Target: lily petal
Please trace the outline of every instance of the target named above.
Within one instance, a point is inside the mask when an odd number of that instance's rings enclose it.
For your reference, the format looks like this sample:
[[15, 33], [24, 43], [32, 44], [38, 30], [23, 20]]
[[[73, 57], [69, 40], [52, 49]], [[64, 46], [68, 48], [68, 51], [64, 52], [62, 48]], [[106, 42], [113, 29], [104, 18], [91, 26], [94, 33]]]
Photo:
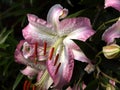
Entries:
[[120, 0], [105, 0], [105, 8], [110, 7], [112, 7], [119, 11], [120, 11]]
[[21, 40], [17, 46], [17, 47], [14, 54], [15, 61], [18, 63], [25, 64], [27, 63], [26, 59], [24, 58], [21, 51], [20, 51], [23, 44], [24, 44], [25, 40]]
[[82, 62], [90, 63], [90, 61], [81, 50], [78, 50], [72, 49], [72, 51], [74, 55], [74, 59]]
[[80, 29], [84, 27], [87, 29], [92, 29], [91, 24], [89, 19], [84, 17], [81, 17], [77, 18], [71, 18], [65, 19], [60, 22], [59, 33], [60, 36], [64, 35], [68, 35], [70, 32]]
[[59, 23], [59, 19], [61, 19], [67, 16], [68, 12], [68, 10], [67, 9], [63, 9], [63, 7], [59, 4], [57, 4], [52, 7], [50, 9], [47, 16], [47, 22], [52, 24], [54, 26], [54, 30], [55, 28], [57, 30]]
[[43, 70], [45, 71], [38, 72], [37, 81], [35, 84], [37, 88], [37, 90], [48, 90], [52, 84], [53, 82], [52, 78], [50, 77], [47, 70]]
[[[61, 53], [59, 60], [55, 66], [54, 63], [56, 61], [52, 60], [48, 60], [47, 63], [48, 72], [49, 72], [54, 82], [54, 86], [60, 89], [61, 88], [65, 85], [69, 83], [72, 76], [74, 65], [73, 54], [70, 48], [68, 48], [64, 47]], [[60, 66], [58, 69], [58, 65], [60, 64]], [[57, 70], [57, 74], [56, 72]]]
[[106, 44], [114, 43], [114, 39], [116, 38], [120, 38], [120, 20], [117, 21], [117, 22], [110, 27], [103, 33], [102, 40], [106, 41], [108, 43]]
[[23, 46], [22, 53], [23, 51], [23, 56], [27, 59], [31, 56], [32, 56], [34, 52], [34, 48], [33, 45], [31, 45], [26, 42], [22, 44], [24, 45]]
[[31, 78], [39, 72], [35, 69], [33, 68], [32, 68], [29, 66], [28, 66], [23, 70], [21, 70], [21, 73], [29, 77], [30, 78]]
[[74, 39], [85, 41], [91, 36], [95, 33], [95, 31], [88, 27], [80, 27], [82, 28], [78, 28], [78, 29], [74, 31], [69, 34], [68, 35], [64, 40], [63, 42], [65, 46], [66, 44], [69, 48], [70, 47], [74, 49], [78, 49], [78, 46], [71, 40]]
[[27, 15], [28, 17], [29, 24], [24, 28], [22, 32], [23, 32], [23, 35], [26, 40], [31, 43], [41, 42], [39, 43], [42, 44], [44, 43], [45, 40], [48, 44], [48, 45], [55, 41], [56, 38], [54, 36], [55, 33], [53, 29], [51, 24], [49, 24], [45, 21], [41, 19], [34, 15], [30, 14]]
[[[25, 40], [21, 40], [17, 46], [17, 47], [14, 54], [15, 60], [16, 62], [22, 64], [31, 66], [31, 67], [39, 70], [43, 70], [47, 68], [43, 65], [45, 65], [45, 62], [44, 61], [40, 61], [39, 59], [39, 63], [38, 61], [36, 65], [32, 59], [31, 61], [31, 57], [29, 58], [25, 58], [22, 51], [21, 50], [22, 47], [26, 41]], [[44, 58], [43, 56], [42, 58]], [[40, 56], [40, 58], [41, 58], [41, 57]]]

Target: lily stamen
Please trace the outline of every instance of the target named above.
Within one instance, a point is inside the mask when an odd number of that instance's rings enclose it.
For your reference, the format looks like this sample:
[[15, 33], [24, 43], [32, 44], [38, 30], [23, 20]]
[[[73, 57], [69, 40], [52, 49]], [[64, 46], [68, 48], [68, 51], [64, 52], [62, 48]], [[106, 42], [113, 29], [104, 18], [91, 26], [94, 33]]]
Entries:
[[50, 52], [49, 59], [51, 60], [53, 55], [54, 49], [54, 47], [53, 47]]
[[28, 81], [27, 88], [26, 90], [30, 90], [30, 87], [31, 83], [29, 82]]
[[31, 83], [27, 80], [24, 82], [23, 90], [29, 90], [30, 88]]
[[26, 87], [28, 83], [28, 81], [27, 79], [24, 83], [23, 88], [23, 90], [26, 90]]
[[44, 42], [44, 55], [46, 55], [46, 52], [47, 44], [48, 43]]
[[55, 76], [56, 75], [61, 65], [61, 63], [59, 63], [55, 72]]
[[55, 58], [54, 65], [54, 67], [57, 63], [59, 56], [59, 54], [57, 54]]
[[32, 87], [32, 90], [36, 90], [36, 86], [34, 84]]

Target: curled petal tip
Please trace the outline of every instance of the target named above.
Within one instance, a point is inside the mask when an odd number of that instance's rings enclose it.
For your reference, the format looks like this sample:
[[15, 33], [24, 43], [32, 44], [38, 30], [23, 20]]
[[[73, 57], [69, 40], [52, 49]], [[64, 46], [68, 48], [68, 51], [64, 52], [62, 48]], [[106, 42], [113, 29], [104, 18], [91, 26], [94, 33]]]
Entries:
[[59, 4], [57, 4], [52, 7], [51, 8], [48, 13], [47, 18], [47, 22], [53, 24], [51, 25], [55, 26], [59, 24], [59, 19], [66, 17], [68, 13], [68, 10], [67, 9], [63, 9], [63, 7]]

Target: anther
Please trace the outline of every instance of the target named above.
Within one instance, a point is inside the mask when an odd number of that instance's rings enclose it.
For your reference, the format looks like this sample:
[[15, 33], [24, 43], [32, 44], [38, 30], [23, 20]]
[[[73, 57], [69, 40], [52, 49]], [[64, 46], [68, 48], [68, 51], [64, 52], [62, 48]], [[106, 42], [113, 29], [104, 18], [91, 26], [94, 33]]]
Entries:
[[48, 43], [44, 42], [44, 55], [46, 55], [46, 52], [47, 44]]
[[24, 82], [23, 90], [29, 90], [30, 88], [31, 83], [27, 80]]
[[34, 84], [32, 87], [32, 90], [36, 90], [36, 86]]
[[28, 81], [27, 79], [24, 83], [23, 90], [28, 90], [26, 89], [28, 82]]
[[59, 54], [57, 54], [54, 61], [54, 66], [55, 66], [58, 60], [59, 56]]
[[59, 63], [56, 69], [55, 74], [56, 75], [61, 65], [61, 63]]
[[29, 82], [28, 81], [27, 88], [26, 90], [30, 90], [30, 87], [31, 83]]
[[49, 59], [51, 60], [53, 55], [54, 49], [54, 47], [53, 47], [50, 52]]

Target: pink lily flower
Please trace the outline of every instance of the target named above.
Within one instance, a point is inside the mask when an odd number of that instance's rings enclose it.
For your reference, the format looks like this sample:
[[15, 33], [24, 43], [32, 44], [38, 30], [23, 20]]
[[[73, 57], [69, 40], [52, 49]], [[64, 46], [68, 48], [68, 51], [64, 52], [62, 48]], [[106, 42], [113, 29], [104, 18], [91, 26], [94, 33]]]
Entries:
[[115, 38], [120, 38], [120, 18], [117, 22], [110, 27], [103, 33], [102, 40], [104, 40], [104, 41], [108, 43], [106, 44], [110, 44], [115, 43]]
[[[46, 60], [48, 59], [47, 56], [47, 52], [45, 51], [46, 45], [45, 43], [44, 46], [45, 47], [38, 46], [37, 43], [34, 44], [30, 43], [26, 42], [28, 41], [22, 40], [21, 40], [19, 44], [18, 44], [16, 49], [15, 52], [15, 61], [18, 63], [26, 65], [26, 68], [22, 70], [21, 69], [21, 73], [29, 77], [29, 78], [33, 78], [36, 74], [37, 75], [37, 83], [34, 85], [38, 87], [37, 88], [45, 90], [47, 90], [53, 82], [54, 81], [50, 78], [52, 77], [48, 77], [44, 78], [43, 77], [48, 75], [48, 72], [46, 70]], [[38, 81], [40, 80], [42, 79], [45, 81], [39, 82]], [[39, 83], [39, 85], [37, 84]]]
[[105, 8], [110, 7], [112, 7], [119, 11], [120, 11], [120, 0], [105, 0]]
[[[42, 66], [41, 65], [42, 60], [47, 62], [46, 63], [45, 70], [44, 77], [51, 77], [54, 83], [53, 87], [57, 88], [58, 89], [62, 89], [62, 87], [70, 82], [72, 76], [74, 65], [74, 59], [84, 62], [89, 62], [89, 59], [87, 58], [86, 57], [76, 44], [72, 41], [72, 39], [76, 39], [80, 40], [85, 41], [96, 32], [92, 29], [89, 19], [84, 17], [72, 18], [62, 19], [68, 14], [68, 10], [63, 8], [61, 5], [57, 4], [56, 3], [49, 11], [47, 17], [47, 21], [43, 20], [32, 14], [27, 14], [29, 23], [23, 30], [23, 35], [25, 39], [27, 42], [32, 44], [37, 42], [38, 44], [38, 57], [37, 57], [40, 62], [38, 66]], [[25, 52], [19, 55], [18, 53], [21, 53], [18, 44], [15, 55], [16, 57], [16, 61], [20, 62], [27, 63], [25, 59], [28, 57], [31, 59], [32, 59], [31, 53], [33, 48], [31, 48], [31, 51], [27, 52]], [[44, 54], [42, 58], [41, 57], [41, 53], [39, 58], [39, 54], [40, 53], [39, 47], [41, 49], [44, 42], [47, 42], [47, 51], [48, 51], [45, 58]], [[43, 78], [41, 82], [40, 80], [36, 85], [38, 85], [42, 82], [43, 82], [44, 79]], [[32, 72], [23, 71], [23, 73], [24, 73], [28, 74]], [[30, 70], [30, 67], [26, 67]], [[41, 70], [37, 69], [39, 73], [39, 71]], [[32, 71], [34, 71], [33, 68]], [[47, 68], [48, 71], [46, 71]], [[44, 72], [44, 69], [42, 69], [43, 70]]]

